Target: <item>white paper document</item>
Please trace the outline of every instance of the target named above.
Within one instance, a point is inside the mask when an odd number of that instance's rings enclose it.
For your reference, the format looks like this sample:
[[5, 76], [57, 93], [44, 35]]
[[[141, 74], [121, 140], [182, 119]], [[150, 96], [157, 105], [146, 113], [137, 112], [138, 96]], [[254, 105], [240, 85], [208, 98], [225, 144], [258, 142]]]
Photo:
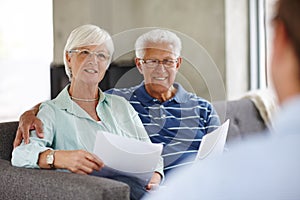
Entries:
[[92, 173], [95, 175], [105, 177], [110, 177], [116, 175], [123, 175], [136, 177], [141, 183], [145, 185], [149, 182], [158, 163], [160, 158], [163, 146], [162, 144], [156, 144], [148, 142], [141, 141], [134, 139], [116, 135], [112, 133], [101, 131], [97, 133], [94, 149], [94, 153], [104, 162], [105, 167], [99, 171]]
[[221, 155], [223, 152], [226, 141], [229, 125], [230, 120], [229, 119], [226, 121], [219, 127], [215, 130], [203, 136], [197, 155], [195, 161], [213, 157]]

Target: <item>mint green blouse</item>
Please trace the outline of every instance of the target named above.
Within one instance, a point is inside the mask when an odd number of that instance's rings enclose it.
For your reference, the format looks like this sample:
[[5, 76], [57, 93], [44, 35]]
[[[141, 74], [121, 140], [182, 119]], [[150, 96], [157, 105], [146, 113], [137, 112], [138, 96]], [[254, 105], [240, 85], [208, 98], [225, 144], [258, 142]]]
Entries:
[[[115, 134], [148, 142], [151, 142], [147, 133], [137, 113], [131, 105], [123, 97], [115, 96], [117, 95], [106, 94], [101, 91], [99, 93], [99, 102], [96, 108], [96, 110], [101, 122], [96, 121], [92, 118], [77, 104], [71, 100], [68, 91], [69, 86], [66, 86], [55, 99], [47, 101], [41, 104], [40, 109], [37, 115], [38, 117], [43, 123], [44, 138], [38, 138], [34, 129], [30, 134], [30, 143], [26, 145], [24, 142], [19, 146], [13, 150], [12, 157], [12, 165], [14, 166], [32, 168], [39, 168], [38, 164], [37, 164], [40, 153], [48, 149], [65, 150], [70, 150], [83, 149], [93, 153], [94, 144], [96, 137], [97, 131], [101, 130], [110, 132]], [[163, 175], [163, 162], [162, 157], [156, 169], [156, 171]]]

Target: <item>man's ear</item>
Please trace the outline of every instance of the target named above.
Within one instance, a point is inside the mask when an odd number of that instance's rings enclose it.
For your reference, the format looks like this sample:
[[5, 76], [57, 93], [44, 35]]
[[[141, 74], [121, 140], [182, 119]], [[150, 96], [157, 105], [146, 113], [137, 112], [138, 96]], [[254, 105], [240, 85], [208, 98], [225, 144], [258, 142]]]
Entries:
[[176, 68], [178, 71], [182, 63], [182, 57], [178, 57], [177, 59], [177, 63]]
[[135, 58], [135, 62], [136, 66], [140, 73], [141, 74], [143, 74], [143, 70], [141, 64], [141, 62], [139, 58]]

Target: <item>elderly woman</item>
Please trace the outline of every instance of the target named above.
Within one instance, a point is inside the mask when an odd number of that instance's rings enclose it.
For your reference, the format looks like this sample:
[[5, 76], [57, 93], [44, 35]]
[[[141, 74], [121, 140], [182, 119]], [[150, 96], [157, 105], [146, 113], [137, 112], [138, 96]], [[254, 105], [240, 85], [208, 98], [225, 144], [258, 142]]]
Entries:
[[[124, 98], [108, 94], [104, 94], [98, 86], [99, 82], [103, 79], [105, 73], [110, 63], [114, 49], [111, 37], [107, 32], [94, 25], [83, 25], [72, 31], [67, 41], [64, 51], [64, 62], [66, 72], [70, 80], [70, 84], [65, 87], [55, 99], [47, 101], [41, 104], [40, 109], [37, 116], [43, 123], [44, 138], [37, 137], [36, 132], [32, 130], [29, 144], [21, 143], [23, 144], [14, 149], [12, 157], [12, 165], [20, 167], [50, 169], [50, 168], [61, 169], [65, 169], [78, 174], [90, 174], [95, 170], [100, 170], [104, 165], [100, 158], [92, 154], [97, 131], [101, 130], [110, 132], [114, 134], [149, 142], [150, 140], [136, 112], [133, 108]], [[145, 191], [145, 186], [138, 186], [134, 179], [128, 178], [122, 178], [122, 181], [127, 183], [131, 188], [131, 195], [132, 199], [141, 197]], [[150, 189], [151, 185], [160, 183], [162, 173], [162, 160], [161, 160], [147, 188]]]

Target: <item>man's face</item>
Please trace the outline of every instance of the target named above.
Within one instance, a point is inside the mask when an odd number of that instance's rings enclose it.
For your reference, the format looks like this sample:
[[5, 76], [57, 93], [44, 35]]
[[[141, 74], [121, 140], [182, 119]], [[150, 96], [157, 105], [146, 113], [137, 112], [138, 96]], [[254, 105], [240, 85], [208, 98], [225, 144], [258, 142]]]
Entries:
[[[143, 60], [136, 59], [136, 64], [140, 72], [144, 77], [145, 86], [147, 91], [151, 96], [155, 96], [159, 94], [165, 93], [169, 91], [174, 82], [179, 68], [181, 63], [181, 58], [177, 58], [174, 54], [169, 44], [162, 43], [160, 44], [151, 45], [151, 48], [147, 48], [145, 51], [144, 57], [139, 59]], [[144, 62], [148, 60], [157, 60], [161, 62], [159, 64], [150, 66], [150, 65]], [[174, 65], [163, 64], [164, 61], [175, 61]]]

